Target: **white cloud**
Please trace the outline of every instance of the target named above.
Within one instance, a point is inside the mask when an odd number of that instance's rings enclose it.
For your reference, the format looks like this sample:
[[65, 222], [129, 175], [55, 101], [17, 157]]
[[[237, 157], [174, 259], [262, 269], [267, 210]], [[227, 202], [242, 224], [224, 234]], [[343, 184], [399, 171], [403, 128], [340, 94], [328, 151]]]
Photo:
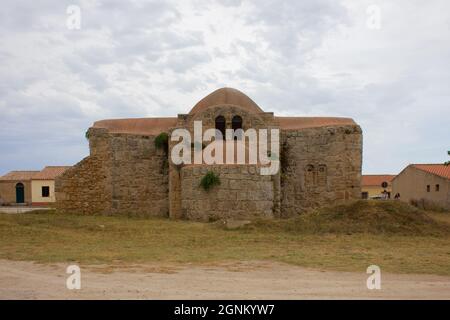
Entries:
[[[364, 171], [369, 172], [397, 172], [409, 162], [435, 162], [445, 160], [450, 130], [446, 122], [450, 117], [450, 77], [446, 71], [450, 60], [450, 4], [443, 0], [430, 2], [377, 0], [373, 1], [330, 0], [284, 1], [203, 1], [199, 0], [183, 1], [42, 1], [36, 2], [10, 0], [2, 4], [0, 15], [0, 115], [0, 174], [13, 169], [39, 168], [47, 164], [73, 164], [88, 153], [84, 133], [93, 121], [105, 118], [159, 116], [174, 116], [178, 113], [186, 113], [202, 97], [221, 86], [233, 86], [250, 95], [262, 108], [283, 115], [307, 115], [350, 116], [362, 125], [364, 132]], [[65, 25], [68, 4], [79, 4], [82, 17], [82, 30], [68, 30]], [[381, 8], [381, 30], [367, 29], [367, 5], [376, 4]]]

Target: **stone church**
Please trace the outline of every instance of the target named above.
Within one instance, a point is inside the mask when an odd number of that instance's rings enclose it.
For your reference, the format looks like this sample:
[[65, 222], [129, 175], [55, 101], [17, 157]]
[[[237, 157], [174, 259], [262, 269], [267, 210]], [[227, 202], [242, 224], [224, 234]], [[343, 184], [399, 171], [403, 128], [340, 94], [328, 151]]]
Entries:
[[[201, 100], [186, 114], [180, 114], [176, 117], [102, 120], [95, 122], [85, 135], [89, 138], [90, 155], [56, 179], [56, 191], [57, 207], [62, 211], [89, 214], [114, 214], [154, 216], [210, 221], [224, 218], [247, 219], [253, 217], [290, 217], [314, 208], [361, 198], [362, 131], [352, 119], [331, 117], [277, 117], [271, 112], [265, 112], [245, 94], [235, 89], [223, 88], [213, 92]], [[178, 128], [183, 128], [193, 133], [195, 121], [202, 121], [203, 130], [214, 128], [222, 132], [226, 129], [279, 129], [280, 170], [275, 175], [261, 175], [258, 170], [259, 164], [198, 164], [174, 165], [170, 156], [174, 144], [171, 140], [171, 133]], [[200, 181], [210, 171], [220, 178], [220, 183], [208, 191], [201, 187]], [[162, 148], [154, 143], [164, 132], [168, 135], [168, 144]]]

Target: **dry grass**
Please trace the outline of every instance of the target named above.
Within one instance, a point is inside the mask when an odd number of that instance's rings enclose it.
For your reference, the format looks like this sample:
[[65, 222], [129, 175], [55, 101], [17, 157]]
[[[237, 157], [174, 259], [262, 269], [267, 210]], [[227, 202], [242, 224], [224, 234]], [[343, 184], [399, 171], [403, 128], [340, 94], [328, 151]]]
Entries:
[[349, 204], [323, 208], [310, 213], [305, 214], [292, 219], [272, 221], [263, 220], [255, 221], [249, 228], [255, 227], [303, 234], [322, 234], [326, 233], [339, 234], [347, 234], [349, 235], [359, 233], [416, 236], [437, 236], [450, 234], [450, 219], [445, 221], [445, 216], [450, 217], [450, 214], [442, 213], [429, 213], [399, 201], [374, 201], [360, 200]]
[[[404, 210], [410, 210], [409, 206], [399, 213], [392, 208], [380, 209], [380, 205], [370, 203], [371, 209], [359, 204], [329, 209], [296, 219], [272, 222], [257, 221], [249, 226], [235, 230], [224, 230], [213, 224], [169, 220], [120, 217], [64, 215], [56, 213], [40, 213], [9, 215], [0, 214], [0, 259], [29, 260], [47, 263], [52, 262], [77, 262], [83, 264], [180, 263], [215, 263], [227, 261], [260, 260], [274, 260], [309, 267], [347, 271], [361, 271], [371, 264], [378, 264], [384, 271], [400, 273], [421, 273], [450, 275], [450, 236], [447, 231], [450, 226], [442, 216], [436, 219], [435, 214], [422, 216], [423, 211], [411, 222]], [[391, 216], [382, 216], [393, 210], [391, 214], [410, 224], [406, 227], [390, 226], [392, 221], [370, 227], [360, 218], [354, 217], [354, 210], [360, 213], [377, 212], [377, 219], [395, 219]], [[370, 214], [365, 220], [374, 221]], [[418, 231], [418, 225], [426, 231]]]

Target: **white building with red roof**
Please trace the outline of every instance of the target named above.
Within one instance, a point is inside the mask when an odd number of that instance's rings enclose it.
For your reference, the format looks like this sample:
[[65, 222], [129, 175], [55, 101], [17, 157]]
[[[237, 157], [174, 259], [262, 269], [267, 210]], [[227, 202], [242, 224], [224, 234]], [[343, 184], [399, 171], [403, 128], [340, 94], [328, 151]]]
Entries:
[[395, 177], [392, 181], [393, 194], [400, 194], [400, 199], [406, 202], [412, 203], [430, 209], [437, 207], [448, 209], [450, 209], [450, 165], [438, 164], [410, 164]]
[[69, 168], [69, 166], [48, 166], [40, 171], [12, 171], [3, 176], [0, 177], [0, 205], [30, 205], [37, 206], [48, 205], [55, 202], [55, 179]]
[[55, 202], [55, 179], [71, 167], [65, 166], [48, 166], [33, 176], [31, 180], [32, 205], [37, 206], [47, 205]]
[[377, 174], [375, 175], [362, 175], [361, 179], [361, 183], [362, 199], [376, 199], [385, 197], [390, 199], [392, 195], [392, 181], [396, 175], [386, 174]]

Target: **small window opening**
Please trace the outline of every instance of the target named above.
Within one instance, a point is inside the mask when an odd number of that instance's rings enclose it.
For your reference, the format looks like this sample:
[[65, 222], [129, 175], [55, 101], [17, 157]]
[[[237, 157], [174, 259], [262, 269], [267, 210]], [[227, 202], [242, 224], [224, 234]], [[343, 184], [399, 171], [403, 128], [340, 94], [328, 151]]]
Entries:
[[50, 195], [50, 187], [48, 186], [42, 186], [42, 197], [49, 197]]
[[234, 135], [234, 140], [242, 140], [242, 132], [237, 133], [234, 131], [241, 129], [242, 129], [242, 117], [241, 117], [237, 115], [232, 118], [232, 127]]
[[[224, 117], [220, 115], [221, 116], [216, 117], [215, 122], [215, 129], [219, 130], [222, 134], [222, 138], [223, 140], [225, 136], [226, 122]], [[218, 138], [217, 136], [216, 138]]]

